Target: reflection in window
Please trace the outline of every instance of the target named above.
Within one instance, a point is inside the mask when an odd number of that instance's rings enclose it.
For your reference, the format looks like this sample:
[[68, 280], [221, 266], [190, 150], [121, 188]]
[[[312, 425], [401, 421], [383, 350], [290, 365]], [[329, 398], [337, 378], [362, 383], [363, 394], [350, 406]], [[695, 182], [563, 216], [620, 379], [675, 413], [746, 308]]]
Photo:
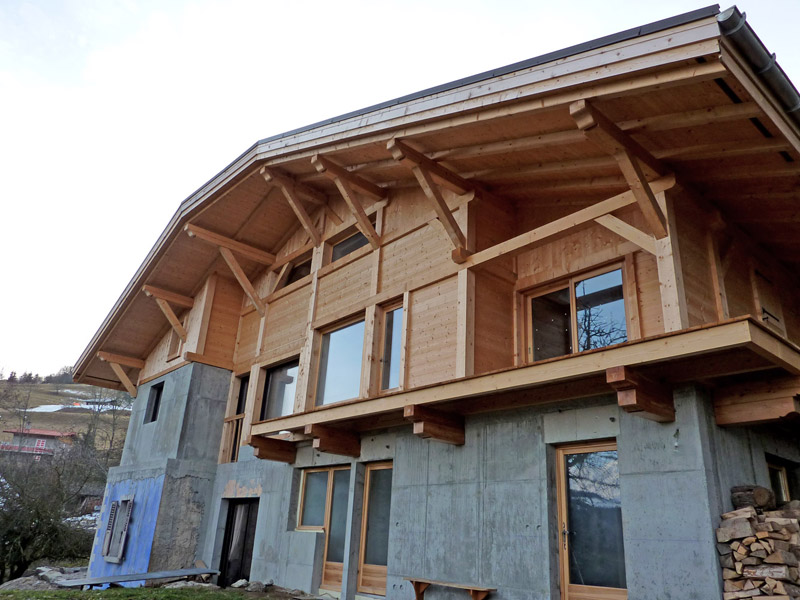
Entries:
[[401, 350], [400, 346], [402, 330], [403, 308], [399, 307], [395, 309], [388, 311], [384, 314], [384, 337], [383, 352], [381, 362], [381, 389], [384, 390], [396, 388], [400, 386], [400, 354]]
[[333, 488], [331, 500], [327, 555], [326, 562], [343, 563], [344, 555], [347, 513], [350, 470], [333, 470]]
[[359, 395], [364, 338], [364, 321], [362, 320], [340, 329], [324, 334], [322, 340], [319, 375], [317, 386], [316, 405], [319, 406], [350, 399], [355, 398]]
[[300, 521], [300, 525], [304, 527], [324, 527], [328, 479], [328, 471], [317, 471], [315, 472], [306, 472], [305, 477], [303, 497], [303, 507]]
[[627, 341], [626, 324], [621, 270], [616, 270], [580, 281], [575, 284], [578, 342], [578, 351], [600, 348]]
[[267, 370], [267, 380], [265, 384], [260, 416], [261, 420], [270, 419], [292, 414], [294, 407], [294, 403], [299, 366], [299, 361], [293, 361]]
[[352, 236], [334, 245], [332, 249], [331, 262], [335, 261], [343, 257], [368, 244], [369, 243], [366, 237], [360, 232], [358, 232]]
[[533, 337], [533, 360], [536, 361], [565, 355], [572, 352], [572, 339], [570, 312], [570, 295], [568, 287], [544, 295], [531, 298], [531, 305]]
[[626, 587], [617, 450], [575, 453], [565, 455], [565, 463], [567, 487], [567, 517], [569, 541], [569, 578], [571, 584], [617, 588]]

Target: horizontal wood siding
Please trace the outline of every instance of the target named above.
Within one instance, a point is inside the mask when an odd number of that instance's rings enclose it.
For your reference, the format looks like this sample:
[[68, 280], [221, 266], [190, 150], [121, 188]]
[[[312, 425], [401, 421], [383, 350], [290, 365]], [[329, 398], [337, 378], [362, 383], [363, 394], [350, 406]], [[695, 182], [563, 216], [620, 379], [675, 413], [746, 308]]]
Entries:
[[373, 260], [371, 253], [345, 266], [320, 277], [317, 305], [317, 318], [322, 319], [331, 314], [345, 310], [350, 306], [355, 305], [369, 297]]
[[474, 370], [476, 374], [513, 366], [514, 300], [513, 283], [509, 282], [479, 271], [475, 278], [474, 361]]
[[684, 195], [676, 198], [674, 206], [677, 232], [687, 309], [689, 320], [689, 327], [718, 321], [715, 301], [711, 284], [710, 263], [707, 242], [707, 230], [709, 217], [696, 207], [690, 198]]
[[263, 348], [263, 357], [267, 360], [271, 357], [282, 356], [289, 353], [299, 352], [303, 344], [306, 330], [311, 289], [311, 285], [306, 285], [269, 304]]
[[239, 285], [235, 280], [220, 276], [217, 281], [216, 289], [208, 327], [205, 355], [219, 361], [232, 361], [233, 359], [243, 293]]
[[455, 377], [456, 369], [456, 361], [457, 313], [456, 309], [458, 285], [456, 276], [438, 283], [421, 289], [411, 294], [408, 365], [408, 376], [409, 388], [448, 380]]

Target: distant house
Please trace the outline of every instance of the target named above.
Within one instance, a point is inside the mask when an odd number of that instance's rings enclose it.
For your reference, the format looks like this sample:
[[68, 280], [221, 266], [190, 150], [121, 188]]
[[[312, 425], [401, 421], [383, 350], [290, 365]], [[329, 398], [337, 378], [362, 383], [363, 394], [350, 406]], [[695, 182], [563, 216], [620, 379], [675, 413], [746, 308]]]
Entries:
[[77, 434], [73, 432], [63, 432], [51, 430], [27, 428], [25, 429], [15, 429], [3, 430], [4, 433], [11, 433], [13, 437], [11, 442], [0, 442], [0, 452], [12, 452], [36, 455], [53, 455], [59, 449], [72, 444], [72, 440]]

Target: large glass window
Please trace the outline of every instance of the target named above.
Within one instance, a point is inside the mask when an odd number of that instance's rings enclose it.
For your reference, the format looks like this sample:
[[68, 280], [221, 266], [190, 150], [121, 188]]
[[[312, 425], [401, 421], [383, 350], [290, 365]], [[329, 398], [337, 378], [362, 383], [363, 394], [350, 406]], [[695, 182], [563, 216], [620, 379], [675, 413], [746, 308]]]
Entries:
[[[587, 591], [609, 599], [625, 598], [626, 579], [617, 450], [615, 442], [599, 442], [561, 448], [557, 450], [558, 470], [558, 519], [562, 583], [566, 600], [588, 597]], [[607, 588], [602, 593], [590, 588]]]
[[320, 364], [316, 396], [316, 405], [320, 406], [358, 397], [359, 393], [364, 341], [364, 321], [362, 320], [323, 335], [320, 356]]
[[543, 293], [530, 294], [528, 304], [528, 357], [530, 361], [537, 361], [583, 351], [600, 348], [627, 341], [627, 332], [622, 270], [615, 269], [587, 277], [575, 277]]
[[267, 370], [260, 416], [261, 420], [270, 419], [288, 415], [293, 413], [299, 365], [299, 361], [296, 360]]
[[391, 389], [399, 387], [400, 383], [401, 341], [403, 313], [403, 309], [402, 306], [388, 310], [384, 314], [383, 347], [381, 363], [381, 390]]

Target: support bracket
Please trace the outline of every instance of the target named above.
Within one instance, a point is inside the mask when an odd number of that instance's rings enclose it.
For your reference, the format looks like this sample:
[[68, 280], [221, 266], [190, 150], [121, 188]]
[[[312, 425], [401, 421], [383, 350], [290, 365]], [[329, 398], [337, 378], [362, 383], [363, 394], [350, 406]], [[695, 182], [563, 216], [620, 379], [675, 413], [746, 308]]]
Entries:
[[296, 458], [296, 445], [290, 441], [258, 436], [252, 436], [248, 442], [254, 449], [254, 454], [257, 458], [262, 459], [282, 462], [290, 464], [295, 462]]
[[107, 361], [109, 365], [117, 376], [126, 390], [132, 398], [136, 398], [137, 394], [137, 387], [133, 384], [131, 380], [120, 364], [103, 357], [98, 352], [98, 358], [103, 361]]
[[313, 448], [321, 452], [329, 453], [358, 458], [361, 454], [360, 437], [356, 432], [315, 424], [305, 425], [304, 434], [313, 438]]
[[444, 412], [417, 405], [405, 405], [404, 410], [404, 418], [412, 422], [414, 435], [423, 438], [455, 445], [463, 445], [465, 441], [464, 416]]
[[606, 380], [617, 392], [617, 400], [620, 407], [625, 411], [647, 419], [662, 423], [673, 422], [675, 418], [674, 402], [671, 389], [646, 377], [639, 372], [627, 366], [611, 367], [606, 370]]
[[219, 251], [225, 261], [226, 262], [245, 293], [253, 304], [261, 317], [264, 317], [266, 313], [266, 306], [259, 296], [249, 279], [231, 251], [226, 248], [220, 247]]

